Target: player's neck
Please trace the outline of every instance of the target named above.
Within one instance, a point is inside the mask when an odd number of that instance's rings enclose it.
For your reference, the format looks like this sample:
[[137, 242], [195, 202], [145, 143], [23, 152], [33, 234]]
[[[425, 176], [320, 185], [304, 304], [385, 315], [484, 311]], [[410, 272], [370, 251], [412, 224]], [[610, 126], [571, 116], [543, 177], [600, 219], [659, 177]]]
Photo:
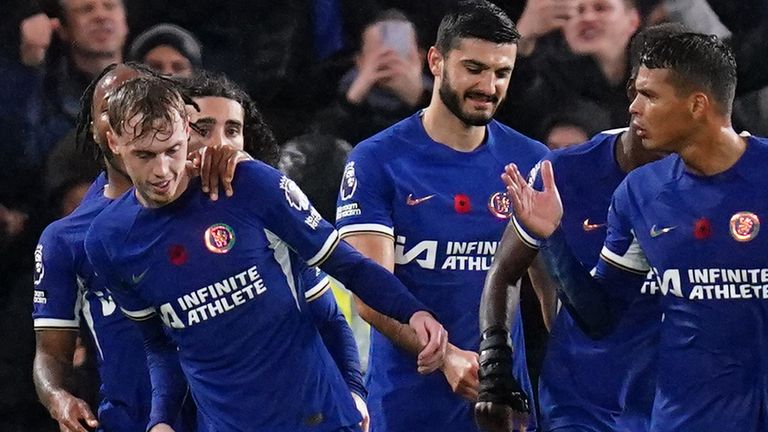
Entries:
[[111, 166], [111, 164], [107, 163], [106, 168], [108, 182], [105, 186], [104, 191], [104, 196], [109, 199], [117, 199], [127, 191], [132, 185], [131, 179]]
[[434, 103], [434, 100], [425, 110], [422, 119], [423, 125], [426, 132], [432, 140], [447, 146], [457, 151], [464, 152], [471, 152], [481, 145], [485, 137], [486, 130], [486, 126], [470, 126], [466, 124], [458, 118], [441, 103]]
[[740, 159], [746, 149], [746, 138], [739, 136], [733, 129], [729, 123], [724, 125], [706, 128], [690, 139], [688, 143], [680, 149], [679, 154], [685, 163], [687, 169], [696, 174], [706, 176], [716, 175], [729, 169]]

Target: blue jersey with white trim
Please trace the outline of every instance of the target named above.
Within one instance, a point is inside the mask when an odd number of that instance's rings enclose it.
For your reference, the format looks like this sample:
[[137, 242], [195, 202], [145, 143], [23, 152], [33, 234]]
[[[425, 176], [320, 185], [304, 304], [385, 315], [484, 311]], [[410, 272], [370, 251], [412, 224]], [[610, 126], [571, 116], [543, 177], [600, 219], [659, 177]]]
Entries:
[[[599, 341], [591, 339], [580, 329], [567, 308], [560, 308], [549, 339], [539, 382], [542, 429], [548, 431], [571, 426], [578, 426], [596, 431], [619, 430], [639, 431], [648, 430], [655, 383], [655, 364], [660, 314], [655, 296], [645, 295], [636, 298], [626, 311], [614, 332]], [[613, 193], [625, 176], [615, 159], [615, 148], [624, 129], [598, 134], [586, 143], [554, 151], [544, 158], [551, 161], [564, 209], [561, 227], [568, 245], [585, 268], [593, 268], [597, 263], [605, 238], [608, 207]], [[542, 190], [541, 176], [534, 169], [534, 188]]]
[[35, 253], [34, 321], [36, 330], [55, 329], [69, 329], [77, 331], [81, 314], [85, 319], [98, 352], [98, 365], [102, 386], [98, 416], [102, 430], [131, 432], [145, 429], [148, 420], [151, 396], [149, 379], [141, 334], [133, 323], [127, 319], [117, 310], [110, 294], [104, 287], [103, 281], [95, 276], [84, 251], [84, 239], [92, 221], [111, 201], [101, 194], [107, 178], [102, 174], [96, 181], [81, 204], [72, 214], [49, 225], [42, 234]]
[[[475, 351], [479, 350], [478, 310], [485, 277], [511, 211], [500, 176], [506, 164], [514, 162], [527, 171], [547, 152], [544, 146], [493, 120], [487, 127], [485, 141], [473, 152], [459, 152], [432, 140], [423, 129], [420, 112], [357, 145], [349, 157], [341, 187], [337, 210], [337, 225], [342, 236], [360, 233], [375, 233], [392, 237], [395, 242], [395, 274], [418, 299], [434, 310], [448, 332], [450, 341], [461, 349]], [[379, 332], [372, 330], [367, 381], [373, 432], [424, 431], [476, 431], [471, 404], [452, 392], [443, 374], [436, 373], [425, 376], [418, 374], [414, 357], [400, 349]], [[512, 325], [512, 339], [516, 353], [514, 373], [530, 398], [532, 394], [526, 367], [521, 322]], [[531, 431], [535, 423], [531, 415]]]
[[701, 176], [690, 173], [677, 154], [631, 172], [614, 194], [608, 221], [607, 239], [595, 275], [628, 299], [639, 295], [636, 287], [619, 287], [609, 282], [630, 272], [649, 272], [655, 277], [641, 286], [644, 292], [659, 293], [664, 318], [660, 326], [657, 387], [652, 416], [651, 431], [688, 431], [711, 430], [726, 431], [765, 430], [767, 354], [766, 339], [768, 284], [768, 236], [760, 230], [760, 223], [768, 217], [768, 179], [761, 173], [768, 162], [768, 139], [749, 137], [745, 152], [731, 168], [717, 175]]
[[142, 319], [157, 312], [167, 327], [167, 333], [179, 348], [179, 360], [196, 402], [201, 423], [213, 430], [266, 431], [332, 431], [361, 421], [349, 391], [307, 312], [306, 294], [313, 287], [305, 286], [300, 276], [305, 264], [319, 264], [334, 248], [339, 237], [331, 225], [323, 221], [296, 184], [259, 161], [240, 163], [233, 184], [236, 195], [213, 202], [200, 191], [199, 179], [192, 179], [185, 192], [174, 202], [156, 209], [142, 208], [132, 191], [108, 207], [95, 221], [85, 242], [88, 255], [99, 273], [104, 272], [119, 306], [133, 319]]

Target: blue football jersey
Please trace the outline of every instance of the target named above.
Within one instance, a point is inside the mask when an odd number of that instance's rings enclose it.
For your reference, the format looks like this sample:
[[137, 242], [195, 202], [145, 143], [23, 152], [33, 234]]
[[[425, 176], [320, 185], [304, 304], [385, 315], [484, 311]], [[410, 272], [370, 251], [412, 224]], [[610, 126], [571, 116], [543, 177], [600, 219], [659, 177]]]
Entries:
[[305, 286], [300, 274], [305, 264], [320, 264], [334, 249], [339, 239], [336, 230], [321, 218], [294, 182], [259, 161], [240, 163], [233, 185], [236, 195], [213, 202], [201, 192], [199, 179], [192, 179], [186, 190], [176, 201], [159, 208], [143, 208], [132, 191], [113, 203], [96, 219], [86, 239], [86, 250], [96, 270], [106, 278], [121, 309], [135, 320], [158, 314], [167, 327], [167, 334], [178, 347], [179, 361], [197, 403], [199, 420], [208, 430], [235, 431], [333, 431], [360, 422], [351, 394], [307, 313], [307, 295], [313, 287]]
[[[448, 332], [450, 341], [461, 349], [475, 351], [479, 350], [478, 312], [485, 276], [511, 213], [511, 207], [500, 177], [506, 164], [514, 161], [523, 169], [530, 169], [547, 152], [544, 146], [495, 121], [487, 125], [484, 143], [472, 152], [460, 152], [432, 140], [422, 126], [421, 113], [417, 113], [359, 144], [350, 155], [344, 172], [337, 209], [337, 225], [342, 236], [361, 233], [375, 233], [391, 237], [395, 243], [395, 274], [415, 296], [433, 310]], [[372, 330], [367, 383], [373, 432], [426, 431], [477, 431], [472, 412], [473, 405], [452, 392], [443, 374], [438, 372], [425, 376], [418, 374], [415, 359], [377, 331]], [[532, 394], [526, 366], [522, 328], [519, 316], [511, 331], [515, 352], [514, 373], [530, 398]], [[532, 414], [529, 430], [534, 430], [535, 418]]]
[[768, 181], [762, 172], [768, 161], [768, 139], [749, 137], [744, 155], [730, 168], [714, 176], [700, 176], [687, 171], [681, 157], [674, 155], [631, 172], [614, 194], [609, 214], [607, 238], [595, 273], [609, 287], [630, 298], [638, 295], [637, 287], [619, 287], [610, 282], [628, 272], [642, 273], [650, 271], [654, 278], [643, 285], [642, 290], [661, 294], [660, 304], [664, 315], [660, 327], [657, 386], [652, 416], [651, 431], [726, 431], [765, 430], [767, 353], [766, 340], [768, 285], [768, 236], [760, 230], [760, 225], [768, 216]]
[[[616, 329], [607, 337], [598, 341], [590, 338], [579, 328], [567, 308], [560, 308], [550, 335], [539, 381], [539, 390], [542, 430], [547, 431], [576, 426], [597, 432], [606, 431], [630, 431], [637, 432], [648, 430], [655, 383], [655, 361], [657, 349], [660, 314], [655, 295], [638, 296], [627, 310]], [[605, 240], [608, 210], [613, 192], [625, 177], [615, 158], [615, 148], [622, 129], [599, 134], [586, 143], [554, 151], [544, 158], [551, 161], [564, 209], [561, 227], [568, 245], [585, 268], [594, 268]], [[542, 190], [542, 181], [536, 168], [533, 173], [535, 189]], [[533, 238], [522, 231], [523, 238]], [[517, 230], [524, 230], [518, 223]]]
[[107, 179], [103, 175], [98, 178], [81, 204], [72, 214], [51, 224], [45, 229], [35, 250], [34, 307], [33, 317], [36, 330], [53, 329], [65, 329], [78, 330], [81, 316], [85, 319], [96, 348], [99, 372], [101, 380], [101, 398], [98, 414], [101, 428], [106, 431], [122, 431], [131, 432], [145, 429], [149, 416], [151, 390], [141, 335], [137, 327], [120, 313], [101, 280], [95, 276], [85, 254], [84, 245], [85, 235], [93, 220], [111, 201], [101, 194]]

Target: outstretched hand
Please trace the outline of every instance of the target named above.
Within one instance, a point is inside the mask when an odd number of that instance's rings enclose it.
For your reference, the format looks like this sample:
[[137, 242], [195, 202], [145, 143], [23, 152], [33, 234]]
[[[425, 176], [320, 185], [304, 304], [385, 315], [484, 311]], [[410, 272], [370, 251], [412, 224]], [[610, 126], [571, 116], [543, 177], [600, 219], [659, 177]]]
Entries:
[[542, 238], [548, 238], [559, 226], [563, 213], [562, 203], [554, 179], [553, 169], [550, 161], [544, 161], [541, 166], [541, 173], [543, 184], [543, 191], [535, 191], [521, 174], [515, 164], [510, 164], [505, 167], [505, 173], [501, 176], [513, 205], [515, 218], [532, 234]]
[[432, 315], [425, 311], [418, 311], [412, 315], [409, 321], [410, 327], [414, 330], [419, 341], [423, 347], [418, 356], [418, 371], [422, 374], [427, 374], [432, 372], [442, 366], [446, 352], [448, 339], [447, 332], [440, 323], [436, 321]]

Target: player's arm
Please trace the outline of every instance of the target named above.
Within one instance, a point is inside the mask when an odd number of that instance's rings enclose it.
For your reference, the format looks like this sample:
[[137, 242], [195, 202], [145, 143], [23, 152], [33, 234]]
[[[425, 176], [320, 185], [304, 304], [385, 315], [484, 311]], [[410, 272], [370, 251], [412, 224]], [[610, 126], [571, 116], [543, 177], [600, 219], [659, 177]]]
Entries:
[[[463, 350], [449, 343], [443, 361], [418, 368], [420, 373], [429, 373], [440, 368], [454, 391], [467, 399], [476, 400], [479, 384], [477, 376], [478, 362], [476, 353]], [[360, 316], [400, 348], [416, 356], [422, 347], [411, 328], [375, 311], [356, 296], [355, 300]], [[394, 271], [394, 242], [391, 237], [377, 234], [353, 234], [345, 238], [354, 248], [375, 261], [390, 272]]]
[[[227, 197], [231, 197], [234, 192], [232, 187], [232, 183], [237, 165], [242, 162], [254, 159], [249, 154], [242, 150], [238, 150], [227, 144], [221, 144], [213, 146], [205, 146], [189, 154], [186, 168], [193, 175], [200, 175], [201, 179], [201, 185], [203, 192], [208, 193], [211, 199], [217, 201], [219, 194], [219, 188], [221, 187]], [[194, 126], [190, 124], [194, 130]]]
[[538, 243], [525, 234], [512, 218], [506, 228], [486, 277], [482, 295], [479, 314], [481, 335], [479, 380], [480, 388], [478, 402], [475, 406], [475, 414], [477, 422], [482, 428], [490, 430], [511, 430], [511, 424], [515, 418], [524, 416], [529, 413], [528, 397], [512, 374], [513, 348], [510, 341], [508, 323], [512, 323], [519, 312], [520, 296], [520, 286], [518, 282], [537, 256]]
[[41, 402], [48, 410], [52, 418], [58, 422], [62, 431], [87, 432], [81, 420], [91, 428], [98, 427], [98, 421], [84, 400], [74, 397], [70, 390], [74, 380], [73, 365], [73, 357], [78, 333], [78, 329], [37, 329], [36, 334], [36, 352], [33, 367], [33, 376], [36, 390]]
[[532, 285], [540, 304], [543, 321], [547, 330], [551, 332], [557, 313], [558, 298], [557, 297], [557, 289], [555, 283], [552, 279], [547, 271], [542, 257], [538, 256], [533, 260], [528, 270], [528, 274]]
[[324, 277], [307, 291], [305, 297], [308, 303], [311, 315], [324, 343], [351, 392], [356, 405], [362, 417], [361, 428], [367, 432], [370, 419], [365, 401], [367, 397], [367, 391], [364, 385], [358, 350], [352, 330], [340, 310], [330, 287], [330, 280]]

